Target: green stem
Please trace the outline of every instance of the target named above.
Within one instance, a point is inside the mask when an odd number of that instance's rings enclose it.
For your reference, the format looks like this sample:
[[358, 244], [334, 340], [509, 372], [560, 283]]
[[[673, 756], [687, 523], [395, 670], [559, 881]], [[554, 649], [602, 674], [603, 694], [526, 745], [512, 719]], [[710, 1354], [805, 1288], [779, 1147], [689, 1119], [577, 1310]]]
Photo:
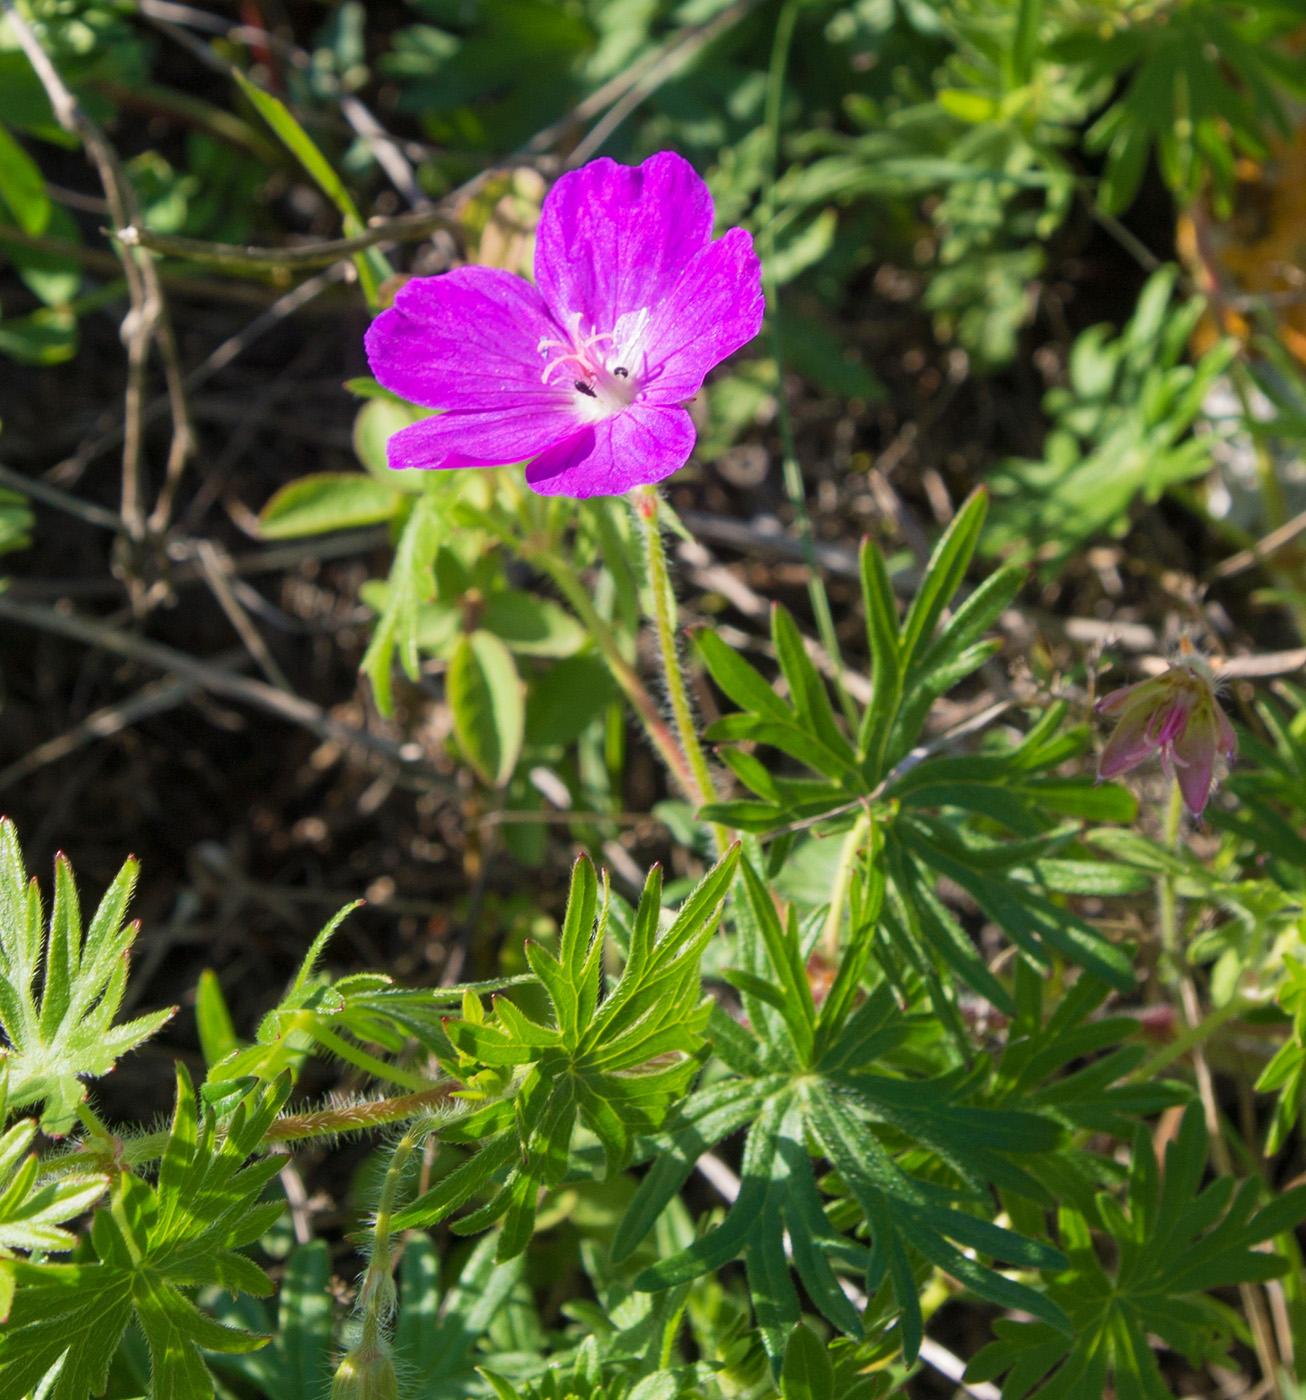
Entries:
[[775, 274], [775, 192], [780, 156], [780, 123], [784, 81], [800, 0], [787, 0], [778, 17], [770, 60], [764, 119], [769, 135], [768, 167], [759, 210], [759, 240], [762, 246], [763, 279], [773, 359], [777, 373], [776, 403], [783, 458], [783, 479], [808, 574], [809, 598], [820, 638], [833, 666], [835, 689], [842, 711], [854, 735], [860, 722], [856, 707], [843, 682], [844, 666], [828, 598], [816, 556], [814, 540], [791, 415], [784, 389], [782, 320]]
[[351, 1044], [325, 1027], [309, 1024], [309, 1032], [322, 1046], [336, 1056], [368, 1074], [417, 1092], [422, 1092], [433, 1087], [430, 1080], [386, 1062]]
[[1204, 1043], [1227, 1021], [1234, 1019], [1256, 1003], [1236, 995], [1222, 1006], [1212, 1011], [1195, 1025], [1189, 1026], [1170, 1043], [1141, 1065], [1130, 1077], [1131, 1082], [1144, 1083], [1150, 1082], [1173, 1063]]
[[[1168, 872], [1160, 877], [1158, 884], [1158, 914], [1166, 974], [1174, 980], [1181, 976], [1177, 904], [1174, 875]], [[1167, 850], [1177, 851], [1182, 815], [1182, 795], [1177, 781], [1172, 779], [1164, 827], [1164, 844]]]
[[394, 1287], [391, 1272], [391, 1221], [403, 1172], [412, 1151], [429, 1133], [429, 1122], [409, 1129], [396, 1146], [383, 1182], [372, 1231], [372, 1248], [367, 1270], [359, 1294], [359, 1303], [363, 1313], [363, 1345], [376, 1344], [381, 1338], [386, 1323], [394, 1307]]
[[[681, 751], [687, 759], [691, 778], [690, 793], [699, 807], [716, 800], [717, 794], [706, 756], [699, 741], [677, 644], [677, 609], [659, 519], [659, 491], [655, 485], [644, 485], [631, 493], [636, 516], [644, 535], [649, 584], [653, 605], [653, 620], [658, 639], [663, 672]], [[719, 850], [725, 851], [730, 834], [720, 824], [714, 824], [714, 834]]]
[[843, 919], [844, 906], [848, 898], [858, 854], [870, 831], [870, 815], [864, 812], [856, 820], [844, 839], [831, 888], [831, 900], [821, 941], [822, 951], [826, 959], [832, 963], [839, 961], [839, 937]]

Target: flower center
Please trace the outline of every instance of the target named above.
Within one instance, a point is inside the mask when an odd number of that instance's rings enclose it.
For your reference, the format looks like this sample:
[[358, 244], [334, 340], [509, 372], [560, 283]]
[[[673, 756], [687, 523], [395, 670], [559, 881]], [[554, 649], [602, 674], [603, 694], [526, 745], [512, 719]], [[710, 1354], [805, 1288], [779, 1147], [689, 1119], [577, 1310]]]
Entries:
[[[598, 421], [621, 411], [637, 398], [642, 388], [643, 362], [630, 331], [640, 329], [647, 316], [645, 312], [635, 328], [619, 324], [613, 331], [582, 334], [582, 312], [569, 316], [569, 338], [565, 340], [541, 340], [537, 348], [546, 361], [541, 377], [544, 383], [565, 386], [572, 398], [575, 412], [586, 421]], [[631, 318], [621, 317], [623, 323]]]

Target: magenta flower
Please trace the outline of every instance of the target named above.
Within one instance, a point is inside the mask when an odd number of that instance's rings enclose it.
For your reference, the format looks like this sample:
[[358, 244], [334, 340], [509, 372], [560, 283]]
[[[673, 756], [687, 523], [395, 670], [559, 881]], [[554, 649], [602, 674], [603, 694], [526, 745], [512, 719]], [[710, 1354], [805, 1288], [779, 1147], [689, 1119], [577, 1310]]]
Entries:
[[662, 480], [686, 463], [695, 442], [695, 428], [683, 405], [698, 392], [708, 371], [759, 333], [764, 308], [759, 265], [749, 234], [738, 227], [712, 242], [713, 204], [705, 183], [682, 157], [664, 151], [632, 169], [603, 158], [561, 177], [543, 203], [534, 263], [535, 285], [504, 271], [476, 266], [407, 282], [369, 330], [365, 342], [372, 371], [383, 386], [411, 402], [445, 411], [394, 434], [387, 447], [392, 469], [494, 466], [527, 461], [526, 480], [537, 493], [578, 498], [622, 493], [637, 485]]
[[1159, 752], [1166, 775], [1176, 777], [1188, 812], [1199, 817], [1209, 800], [1218, 755], [1231, 762], [1236, 751], [1236, 737], [1216, 698], [1211, 670], [1205, 659], [1184, 639], [1178, 659], [1164, 675], [1111, 692], [1097, 703], [1096, 712], [1119, 718], [1098, 762], [1098, 779], [1111, 779], [1141, 764], [1152, 752]]

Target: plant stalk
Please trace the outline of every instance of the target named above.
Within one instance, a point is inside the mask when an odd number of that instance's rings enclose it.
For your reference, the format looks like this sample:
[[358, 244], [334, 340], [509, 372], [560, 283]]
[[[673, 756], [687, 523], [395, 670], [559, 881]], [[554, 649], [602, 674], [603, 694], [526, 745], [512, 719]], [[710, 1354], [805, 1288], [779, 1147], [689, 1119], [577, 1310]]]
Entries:
[[[717, 794], [708, 762], [699, 740], [677, 643], [677, 609], [659, 519], [659, 490], [652, 484], [639, 487], [630, 494], [645, 539], [649, 589], [652, 596], [654, 624], [658, 639], [662, 668], [681, 752], [685, 755], [690, 773], [690, 794], [699, 807], [716, 800]], [[729, 843], [729, 832], [718, 823], [712, 827], [718, 850], [724, 851]]]

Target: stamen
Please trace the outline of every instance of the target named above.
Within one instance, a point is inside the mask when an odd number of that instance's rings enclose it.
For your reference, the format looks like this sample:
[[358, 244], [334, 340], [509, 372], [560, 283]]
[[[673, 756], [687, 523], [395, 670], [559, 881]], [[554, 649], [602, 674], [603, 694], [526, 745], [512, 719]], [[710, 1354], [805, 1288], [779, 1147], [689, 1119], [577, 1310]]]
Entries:
[[597, 398], [596, 390], [586, 381], [578, 379], [574, 381], [574, 388], [579, 392], [591, 398]]
[[629, 371], [626, 367], [618, 366], [612, 370], [613, 375], [623, 378], [629, 378]]

